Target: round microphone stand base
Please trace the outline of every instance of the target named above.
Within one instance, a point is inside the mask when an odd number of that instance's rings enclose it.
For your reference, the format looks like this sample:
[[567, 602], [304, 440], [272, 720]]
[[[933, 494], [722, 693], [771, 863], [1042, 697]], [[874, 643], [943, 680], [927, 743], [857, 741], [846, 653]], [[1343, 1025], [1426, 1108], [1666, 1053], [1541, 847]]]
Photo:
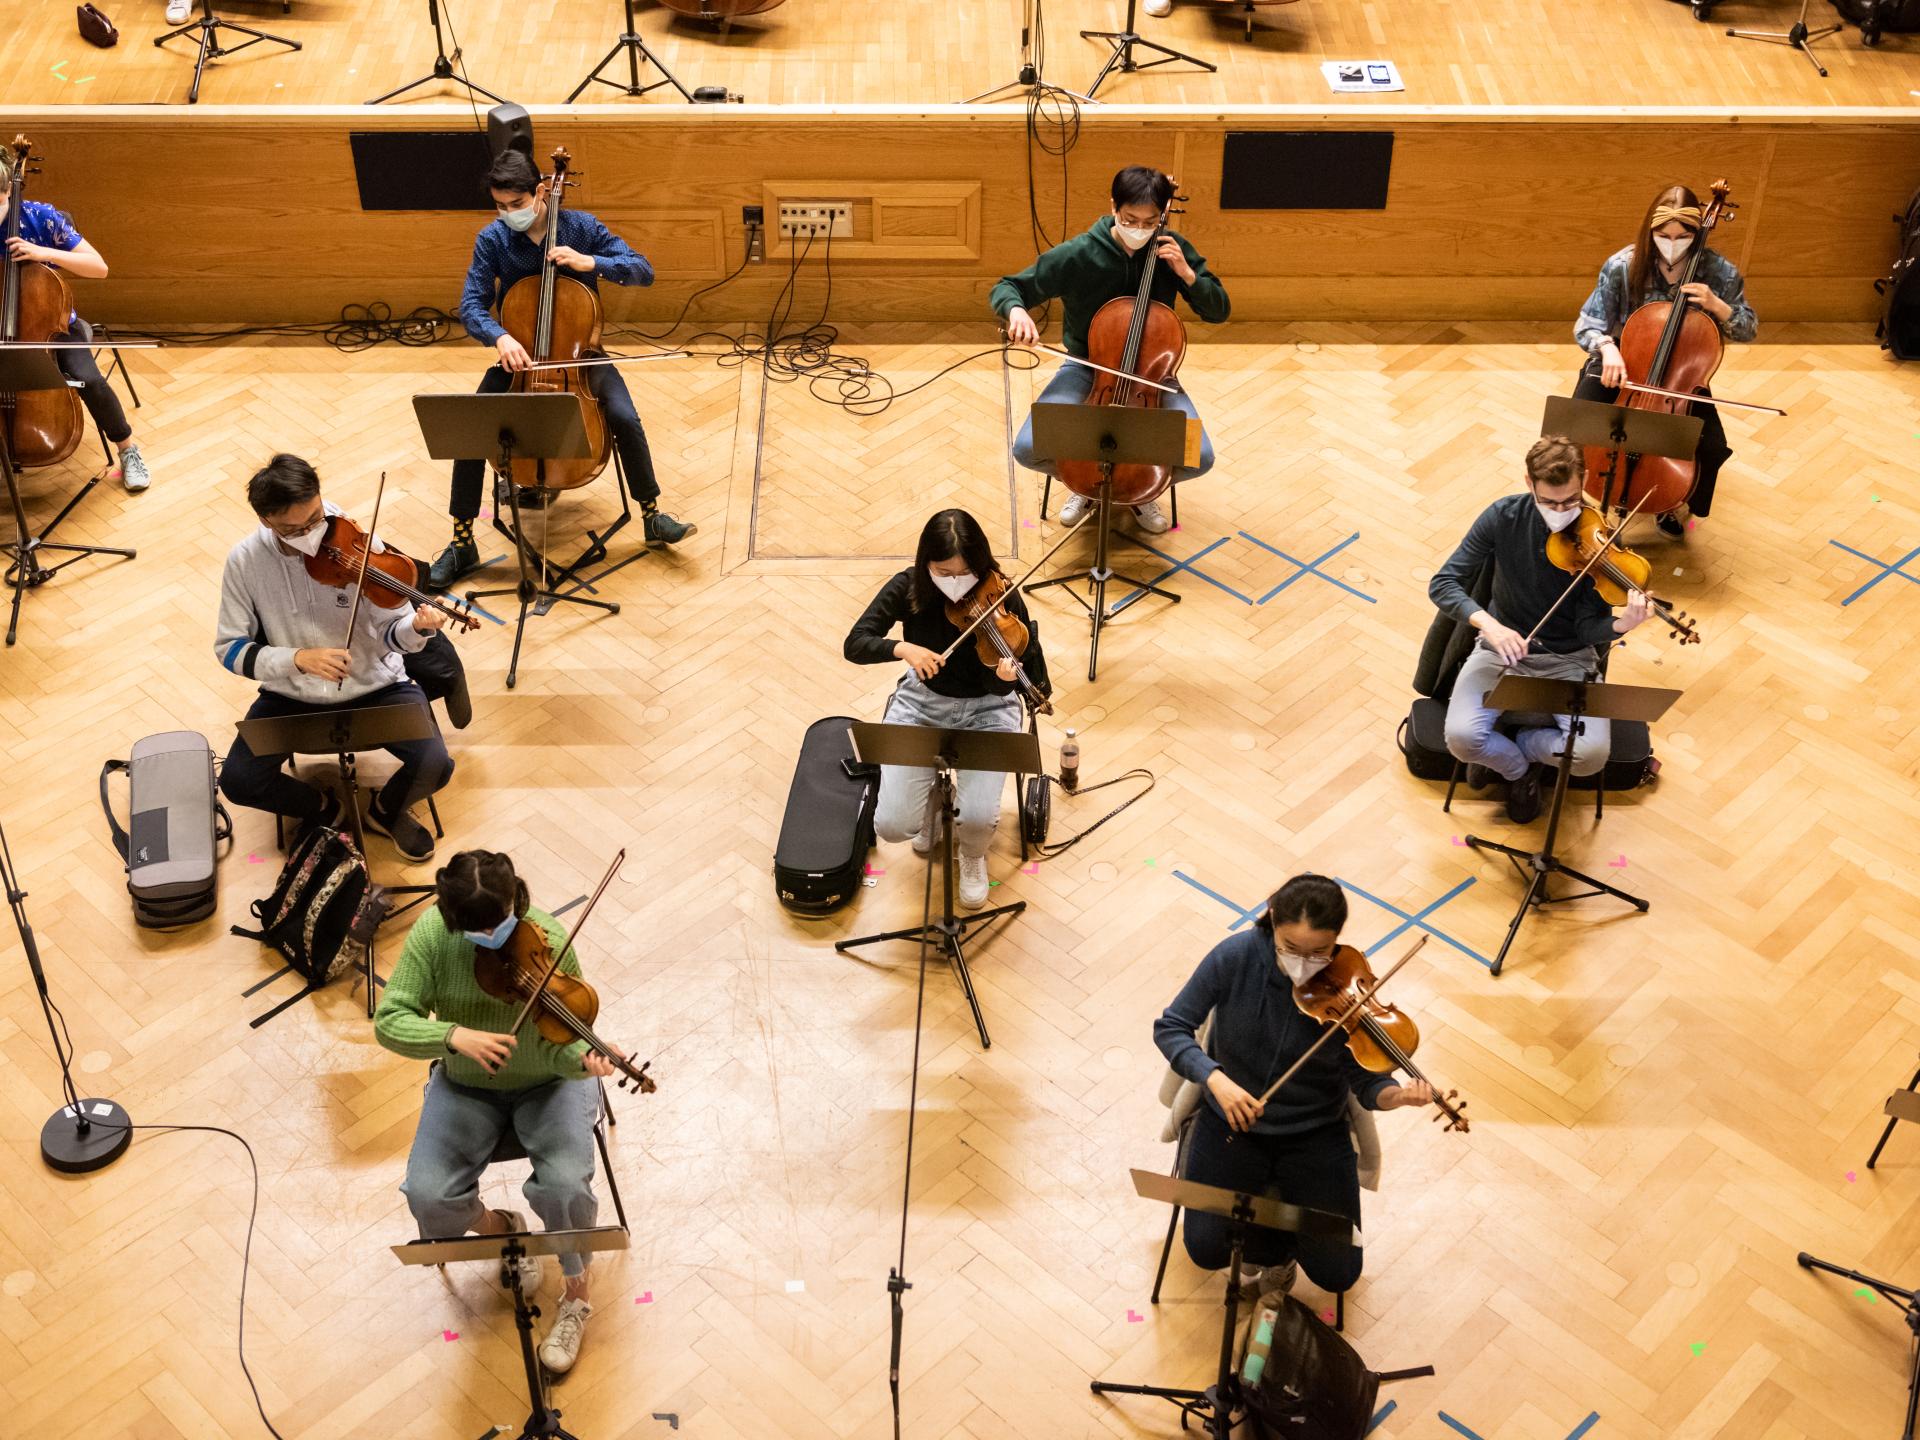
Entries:
[[116, 1161], [129, 1147], [132, 1123], [129, 1115], [117, 1102], [99, 1097], [80, 1100], [81, 1119], [76, 1120], [73, 1108], [67, 1105], [52, 1114], [42, 1127], [40, 1143], [43, 1161], [53, 1170], [67, 1174], [86, 1174], [102, 1169]]

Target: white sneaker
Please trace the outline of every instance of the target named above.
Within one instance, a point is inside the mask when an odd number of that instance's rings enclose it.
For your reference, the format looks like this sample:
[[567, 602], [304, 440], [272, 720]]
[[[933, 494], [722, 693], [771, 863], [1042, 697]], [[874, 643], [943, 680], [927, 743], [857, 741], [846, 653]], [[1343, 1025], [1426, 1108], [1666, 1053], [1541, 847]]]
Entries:
[[1151, 501], [1133, 507], [1136, 520], [1140, 528], [1147, 533], [1158, 534], [1164, 533], [1170, 529], [1171, 522], [1166, 513], [1157, 501]]
[[137, 445], [130, 445], [120, 455], [120, 469], [122, 482], [126, 490], [131, 493], [143, 492], [151, 483], [151, 474]]
[[990, 887], [986, 857], [971, 857], [963, 854], [958, 858], [959, 900], [962, 906], [969, 909], [979, 909], [985, 905]]
[[1093, 501], [1088, 497], [1074, 492], [1062, 505], [1058, 513], [1059, 523], [1070, 527], [1078, 523], [1093, 505]]
[[[512, 1268], [519, 1270], [520, 1290], [524, 1296], [531, 1297], [538, 1288], [541, 1278], [541, 1265], [539, 1256], [527, 1255], [515, 1262]], [[512, 1210], [500, 1210], [495, 1213], [505, 1218], [511, 1232], [527, 1232], [529, 1228], [525, 1217], [522, 1213]], [[511, 1289], [513, 1284], [512, 1271], [504, 1260], [499, 1271], [499, 1283], [503, 1289]]]
[[1168, 15], [1172, 7], [1172, 0], [1145, 0], [1142, 8], [1147, 15], [1155, 17], [1163, 17]]
[[583, 1300], [562, 1298], [553, 1326], [539, 1348], [539, 1358], [548, 1371], [563, 1375], [575, 1364], [583, 1339], [586, 1322], [592, 1312], [591, 1304]]
[[185, 24], [188, 20], [190, 8], [189, 0], [168, 0], [165, 13], [165, 20], [167, 24], [177, 26]]
[[940, 817], [930, 803], [920, 832], [911, 839], [911, 846], [915, 854], [925, 857], [932, 852], [938, 840]]

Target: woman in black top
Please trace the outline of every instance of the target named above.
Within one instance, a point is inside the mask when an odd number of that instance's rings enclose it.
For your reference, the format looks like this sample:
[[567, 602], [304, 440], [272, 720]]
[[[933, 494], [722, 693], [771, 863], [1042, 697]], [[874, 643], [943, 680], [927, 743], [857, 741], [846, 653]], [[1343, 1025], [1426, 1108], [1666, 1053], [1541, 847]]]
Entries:
[[[1018, 731], [1024, 723], [1011, 664], [988, 667], [980, 659], [972, 636], [943, 662], [939, 657], [961, 633], [945, 616], [946, 604], [964, 599], [984, 577], [1002, 573], [980, 524], [964, 509], [946, 509], [932, 516], [923, 528], [913, 566], [889, 579], [850, 630], [843, 649], [847, 660], [864, 665], [903, 661], [910, 667], [889, 699], [886, 722], [956, 729]], [[997, 821], [1005, 778], [1001, 773], [963, 771], [957, 776], [957, 843], [961, 902], [971, 909], [985, 905], [989, 886], [985, 857]], [[878, 837], [892, 842], [913, 837], [915, 852], [926, 855], [936, 836], [927, 803], [935, 774], [927, 769], [884, 765], [875, 822]], [[1043, 691], [1050, 688], [1036, 625], [1017, 590], [1006, 597], [1005, 608], [1027, 625], [1032, 639], [1020, 661], [1030, 680]], [[897, 624], [905, 638], [889, 638]]]
[[[1188, 1143], [1185, 1179], [1344, 1215], [1359, 1225], [1359, 1183], [1346, 1103], [1350, 1093], [1374, 1111], [1429, 1104], [1434, 1097], [1427, 1082], [1402, 1083], [1359, 1066], [1342, 1043], [1330, 1041], [1263, 1107], [1257, 1097], [1318, 1040], [1322, 1026], [1298, 1010], [1291, 988], [1326, 966], [1349, 911], [1339, 884], [1323, 876], [1303, 873], [1281, 885], [1254, 926], [1215, 945], [1154, 1026], [1154, 1041], [1177, 1074], [1205, 1088]], [[1269, 1269], [1261, 1290], [1289, 1288], [1298, 1262], [1317, 1285], [1331, 1293], [1349, 1289], [1362, 1270], [1359, 1246], [1256, 1229], [1247, 1237], [1244, 1260]], [[1222, 1269], [1231, 1261], [1229, 1221], [1189, 1209], [1184, 1232], [1188, 1255], [1203, 1269]], [[1214, 1022], [1206, 1048], [1195, 1035], [1211, 1014]]]

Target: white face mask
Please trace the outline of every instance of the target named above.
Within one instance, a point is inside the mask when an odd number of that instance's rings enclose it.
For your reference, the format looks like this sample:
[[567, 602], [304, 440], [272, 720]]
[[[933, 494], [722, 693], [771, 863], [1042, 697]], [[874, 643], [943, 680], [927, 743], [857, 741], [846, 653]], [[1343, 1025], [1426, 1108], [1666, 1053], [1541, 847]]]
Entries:
[[1307, 956], [1295, 955], [1282, 947], [1276, 946], [1276, 953], [1280, 966], [1293, 984], [1299, 985], [1304, 983], [1330, 963], [1331, 956]]
[[1578, 508], [1569, 510], [1556, 510], [1536, 502], [1536, 508], [1550, 530], [1557, 533], [1565, 529], [1576, 521], [1581, 512]]
[[1668, 265], [1677, 263], [1687, 254], [1693, 243], [1693, 237], [1689, 235], [1675, 239], [1662, 236], [1652, 236], [1660, 254]]
[[933, 583], [950, 601], [959, 602], [977, 585], [977, 578], [970, 572], [955, 576], [936, 575], [929, 572], [929, 577]]
[[326, 527], [324, 519], [299, 536], [290, 537], [278, 534], [269, 527], [262, 527], [269, 537], [305, 556], [317, 556], [325, 537]]
[[1122, 245], [1130, 251], [1138, 251], [1152, 239], [1157, 226], [1139, 227], [1124, 226], [1116, 219], [1113, 228], [1113, 232]]

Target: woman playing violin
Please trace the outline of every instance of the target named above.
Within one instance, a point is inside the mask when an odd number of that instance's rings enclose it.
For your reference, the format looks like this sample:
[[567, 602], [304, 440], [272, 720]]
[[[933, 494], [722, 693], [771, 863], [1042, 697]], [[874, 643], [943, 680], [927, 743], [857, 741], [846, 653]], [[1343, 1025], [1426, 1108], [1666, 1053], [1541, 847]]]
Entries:
[[[437, 608], [383, 608], [364, 600], [355, 614], [353, 590], [324, 583], [311, 575], [304, 561], [320, 552], [330, 516], [339, 512], [322, 499], [319, 476], [310, 462], [281, 453], [250, 478], [246, 493], [261, 525], [231, 550], [224, 571], [214, 652], [222, 667], [261, 685], [246, 718], [279, 717], [407, 703], [427, 704], [429, 697], [408, 671], [446, 622]], [[401, 765], [376, 796], [365, 817], [410, 862], [432, 859], [434, 837], [409, 809], [446, 785], [454, 765], [439, 734], [386, 747]], [[338, 798], [284, 772], [285, 754], [257, 754], [238, 736], [219, 774], [221, 791], [236, 804], [267, 810], [303, 823], [303, 829], [333, 824], [340, 814]], [[351, 615], [355, 633], [344, 635]]]
[[[1697, 244], [1704, 210], [1695, 192], [1676, 184], [1661, 191], [1652, 202], [1632, 244], [1609, 257], [1575, 324], [1574, 339], [1589, 356], [1574, 392], [1574, 398], [1612, 402], [1626, 373], [1618, 343], [1627, 320], [1645, 303], [1686, 297], [1717, 323], [1724, 337], [1740, 342], [1754, 341], [1758, 320], [1745, 295], [1744, 280], [1734, 263], [1710, 247], [1703, 251], [1694, 281], [1677, 285]], [[1702, 519], [1710, 513], [1719, 471], [1731, 454], [1716, 407], [1703, 403], [1690, 408], [1704, 422], [1696, 454], [1696, 480], [1687, 504], [1658, 516], [1659, 529], [1673, 538], [1684, 538], [1687, 513]]]
[[[554, 954], [565, 944], [566, 934], [552, 915], [530, 904], [529, 891], [505, 853], [473, 850], [459, 852], [435, 874], [436, 904], [413, 924], [373, 1021], [380, 1045], [402, 1056], [433, 1062], [402, 1189], [423, 1239], [528, 1229], [523, 1213], [482, 1207], [476, 1181], [510, 1127], [534, 1167], [522, 1191], [547, 1230], [588, 1228], [596, 1224], [593, 1124], [601, 1101], [598, 1080], [615, 1074], [613, 1062], [580, 1040], [559, 1047], [541, 1036], [531, 1022], [507, 1034], [519, 1007], [483, 991], [475, 975], [475, 949], [499, 950], [521, 923], [541, 927]], [[557, 1317], [540, 1349], [541, 1362], [554, 1372], [569, 1371], [577, 1357], [590, 1311], [590, 1256], [565, 1253], [559, 1258], [566, 1286]], [[537, 1256], [519, 1261], [523, 1291], [530, 1297], [541, 1275]], [[560, 973], [579, 977], [579, 960], [569, 952], [560, 962]]]
[[[1292, 988], [1319, 972], [1330, 961], [1349, 913], [1344, 894], [1333, 880], [1311, 873], [1294, 876], [1279, 887], [1254, 925], [1214, 946], [1154, 1025], [1154, 1041], [1177, 1074], [1205, 1088], [1193, 1125], [1183, 1178], [1344, 1215], [1357, 1226], [1360, 1220], [1358, 1172], [1348, 1124], [1348, 1096], [1374, 1110], [1426, 1105], [1434, 1099], [1431, 1085], [1367, 1071], [1337, 1042], [1324, 1046], [1263, 1106], [1257, 1098], [1319, 1039], [1323, 1027], [1296, 1006]], [[1348, 1290], [1361, 1273], [1363, 1254], [1357, 1246], [1255, 1229], [1246, 1240], [1245, 1259], [1265, 1273], [1248, 1278], [1257, 1292], [1289, 1289], [1299, 1267], [1323, 1290]], [[1220, 1217], [1189, 1210], [1183, 1235], [1190, 1258], [1204, 1269], [1222, 1269], [1230, 1262], [1229, 1223]], [[1213, 1025], [1205, 1048], [1196, 1035], [1211, 1015]]]
[[[905, 662], [909, 669], [896, 686], [885, 713], [886, 722], [952, 729], [1018, 731], [1024, 723], [1014, 662], [1000, 660], [991, 669], [983, 662], [971, 637], [943, 660], [962, 632], [946, 614], [948, 604], [962, 602], [989, 576], [1005, 577], [978, 522], [964, 509], [947, 509], [933, 515], [923, 528], [913, 566], [888, 580], [845, 638], [844, 657], [859, 665]], [[959, 772], [957, 834], [960, 902], [972, 909], [984, 906], [989, 890], [986, 856], [998, 817], [1006, 777], [998, 772]], [[916, 853], [928, 855], [937, 839], [928, 803], [934, 778], [932, 770], [884, 765], [875, 820], [878, 837], [892, 842], [912, 837]], [[1050, 688], [1036, 625], [1018, 591], [1010, 591], [1003, 607], [1027, 626], [1031, 639], [1018, 664], [1042, 693]], [[904, 639], [888, 638], [898, 624]]]

